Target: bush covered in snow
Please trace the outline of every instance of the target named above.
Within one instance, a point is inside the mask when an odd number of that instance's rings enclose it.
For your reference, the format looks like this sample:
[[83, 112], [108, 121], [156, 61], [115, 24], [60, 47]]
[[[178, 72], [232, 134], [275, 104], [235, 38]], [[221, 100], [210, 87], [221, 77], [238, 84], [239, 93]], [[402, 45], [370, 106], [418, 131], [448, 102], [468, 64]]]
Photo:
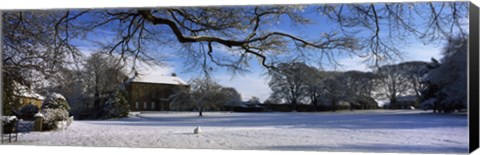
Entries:
[[42, 112], [41, 112], [44, 116], [43, 126], [43, 130], [53, 130], [57, 129], [57, 122], [60, 121], [65, 121], [68, 119], [70, 107], [69, 108], [68, 103], [65, 98], [61, 95], [57, 93], [53, 93], [49, 95], [48, 95], [46, 99], [44, 101], [42, 105]]
[[13, 122], [19, 121], [18, 120], [16, 116], [1, 116], [2, 127], [3, 129], [3, 133], [10, 133], [14, 131], [16, 123]]
[[57, 129], [57, 122], [60, 121], [64, 121], [68, 119], [68, 111], [64, 109], [43, 109], [42, 111], [44, 115], [43, 129], [46, 130], [52, 130]]
[[125, 97], [125, 93], [119, 90], [118, 90], [114, 93], [110, 94], [105, 103], [104, 106], [103, 111], [104, 109], [103, 117], [106, 118], [112, 118], [125, 117], [128, 115], [129, 111], [129, 107], [128, 102]]
[[61, 109], [70, 110], [69, 104], [68, 103], [66, 99], [61, 94], [55, 93], [51, 93], [53, 94], [48, 95], [46, 99], [44, 101], [42, 105], [42, 109]]
[[2, 123], [6, 124], [11, 122], [12, 121], [17, 120], [17, 117], [15, 116], [1, 116]]

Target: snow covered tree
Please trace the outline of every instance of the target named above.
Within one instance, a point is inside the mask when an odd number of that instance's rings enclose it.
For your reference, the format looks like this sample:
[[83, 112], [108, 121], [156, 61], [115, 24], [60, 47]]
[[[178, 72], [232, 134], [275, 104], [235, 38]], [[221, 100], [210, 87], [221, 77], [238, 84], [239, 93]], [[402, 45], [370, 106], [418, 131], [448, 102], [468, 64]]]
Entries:
[[458, 37], [454, 38], [450, 38], [443, 50], [443, 57], [439, 66], [428, 71], [426, 81], [428, 87], [425, 91], [423, 106], [433, 108], [435, 113], [438, 109], [439, 112], [450, 112], [456, 109], [467, 108], [467, 55], [468, 39], [463, 37]]
[[68, 38], [73, 38], [77, 36], [74, 30], [68, 28], [72, 24], [66, 21], [76, 18], [72, 16], [65, 18], [64, 12], [60, 11], [43, 11], [37, 10], [35, 11], [10, 11], [2, 12], [2, 59], [3, 93], [2, 91], [4, 107], [3, 110], [4, 114], [10, 114], [12, 108], [15, 109], [19, 106], [13, 97], [18, 85], [30, 87], [36, 89], [42, 86], [45, 82], [44, 80], [56, 74], [61, 66], [74, 62], [81, 54], [79, 50], [69, 42]]
[[48, 86], [44, 87], [36, 92], [47, 94], [50, 92], [56, 92], [61, 94], [65, 97], [68, 102], [71, 109], [70, 113], [76, 117], [80, 113], [87, 108], [88, 96], [86, 88], [87, 87], [86, 82], [86, 75], [82, 69], [74, 67], [69, 68], [65, 67], [61, 67], [58, 72], [58, 73], [54, 75], [49, 77], [46, 81], [48, 82]]
[[102, 117], [105, 118], [113, 118], [126, 117], [128, 114], [130, 110], [128, 102], [126, 98], [126, 92], [119, 90], [116, 91], [112, 93], [111, 93], [107, 99], [104, 104]]
[[115, 94], [115, 92], [119, 90], [127, 76], [123, 71], [124, 67], [120, 62], [112, 56], [102, 53], [94, 53], [86, 60], [85, 69], [84, 68], [87, 93], [89, 96], [93, 97], [93, 109], [101, 113], [102, 111], [104, 102], [108, 100], [108, 96], [111, 94]]
[[52, 130], [57, 128], [57, 124], [55, 124], [59, 121], [65, 121], [67, 120], [69, 116], [69, 112], [70, 108], [66, 99], [61, 95], [57, 93], [50, 93], [46, 98], [43, 103], [41, 108], [41, 112], [44, 116], [43, 127], [44, 130]]

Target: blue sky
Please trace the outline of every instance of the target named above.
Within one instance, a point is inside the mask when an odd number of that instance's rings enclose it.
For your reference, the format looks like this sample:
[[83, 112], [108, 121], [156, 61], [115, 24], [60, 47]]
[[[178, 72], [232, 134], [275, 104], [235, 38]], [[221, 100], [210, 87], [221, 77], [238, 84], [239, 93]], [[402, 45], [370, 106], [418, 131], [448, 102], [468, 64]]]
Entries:
[[[231, 73], [221, 68], [215, 68], [215, 70], [212, 74], [214, 79], [224, 86], [235, 88], [242, 96], [242, 100], [247, 100], [253, 96], [259, 97], [262, 102], [269, 97], [270, 91], [268, 84], [268, 78], [265, 74], [265, 69], [255, 61], [251, 60], [249, 70], [252, 72], [241, 75], [232, 76]], [[324, 32], [329, 32], [338, 30], [338, 28], [335, 24], [320, 16], [309, 16], [313, 18], [315, 23], [311, 25], [303, 26], [293, 26], [292, 28], [290, 21], [283, 17], [281, 19], [278, 23], [275, 23], [268, 28], [272, 31], [280, 31], [308, 38], [314, 38]], [[152, 54], [164, 53], [168, 57], [161, 61], [167, 65], [159, 67], [149, 67], [161, 74], [168, 75], [174, 72], [178, 76], [186, 81], [192, 78], [199, 76], [201, 72], [199, 70], [193, 71], [185, 71], [185, 60], [178, 56], [178, 51], [176, 47], [159, 45], [154, 48], [157, 51], [151, 51]], [[414, 60], [425, 61], [429, 61], [433, 57], [437, 59], [441, 59], [441, 46], [438, 44], [429, 44], [425, 45], [412, 37], [411, 44], [403, 47], [399, 49], [402, 54], [403, 58], [401, 61], [410, 61]], [[335, 59], [342, 65], [337, 68], [326, 67], [327, 70], [339, 70], [344, 71], [351, 70], [370, 71], [367, 64], [362, 62], [363, 59], [355, 56], [350, 56], [346, 54], [338, 54]], [[86, 41], [81, 41], [79, 40], [75, 42], [83, 52], [87, 54], [96, 50], [94, 45]], [[93, 40], [108, 40], [107, 32], [100, 35], [92, 36]], [[223, 49], [215, 49], [215, 51], [220, 51]]]

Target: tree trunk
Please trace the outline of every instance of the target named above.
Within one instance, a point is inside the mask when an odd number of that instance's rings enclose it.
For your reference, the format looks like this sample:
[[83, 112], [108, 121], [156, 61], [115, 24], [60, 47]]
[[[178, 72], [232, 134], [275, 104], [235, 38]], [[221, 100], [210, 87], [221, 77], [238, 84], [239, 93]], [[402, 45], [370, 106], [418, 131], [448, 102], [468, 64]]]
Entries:
[[313, 103], [314, 107], [314, 111], [317, 111], [318, 107], [318, 103], [316, 102], [318, 102], [316, 98], [314, 98]]
[[296, 111], [296, 106], [297, 102], [295, 98], [292, 102], [292, 111]]
[[332, 101], [332, 111], [335, 112], [336, 110], [336, 101], [334, 101], [336, 100]]

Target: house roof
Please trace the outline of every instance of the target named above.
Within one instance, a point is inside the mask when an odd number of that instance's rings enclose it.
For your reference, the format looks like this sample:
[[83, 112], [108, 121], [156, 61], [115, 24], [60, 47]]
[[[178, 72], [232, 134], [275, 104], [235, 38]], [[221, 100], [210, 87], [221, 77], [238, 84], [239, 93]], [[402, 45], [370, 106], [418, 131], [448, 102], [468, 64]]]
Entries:
[[140, 75], [134, 76], [131, 80], [131, 82], [148, 83], [163, 84], [182, 85], [187, 85], [187, 83], [185, 81], [178, 77], [174, 76], [166, 76], [159, 74], [143, 74], [145, 75]]
[[35, 92], [31, 89], [23, 85], [21, 85], [17, 83], [15, 88], [16, 90], [15, 92], [14, 90], [14, 95], [22, 97], [31, 98], [39, 99], [40, 100], [44, 100], [45, 98], [45, 97]]

